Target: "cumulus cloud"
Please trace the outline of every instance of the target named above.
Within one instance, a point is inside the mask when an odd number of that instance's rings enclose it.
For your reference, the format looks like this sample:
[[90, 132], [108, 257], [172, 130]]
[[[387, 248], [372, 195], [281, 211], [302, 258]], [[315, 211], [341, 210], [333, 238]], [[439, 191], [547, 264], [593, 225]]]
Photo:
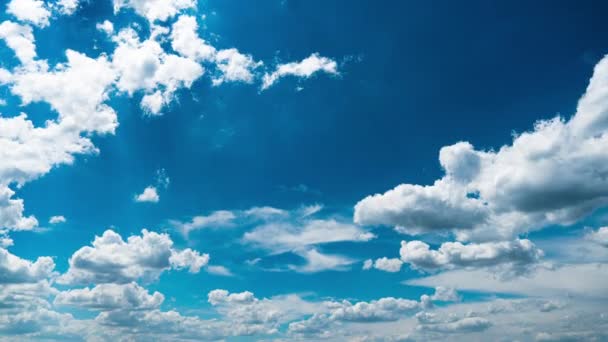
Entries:
[[182, 56], [199, 62], [212, 60], [216, 53], [216, 49], [200, 38], [197, 32], [198, 28], [195, 16], [181, 15], [176, 22], [172, 25], [171, 36], [171, 45], [173, 49]]
[[147, 186], [142, 193], [135, 196], [134, 199], [137, 202], [148, 202], [155, 203], [159, 202], [160, 198], [157, 191], [156, 187], [151, 186]]
[[413, 268], [428, 271], [462, 268], [499, 268], [503, 271], [518, 274], [525, 272], [532, 266], [538, 263], [543, 254], [532, 242], [526, 239], [519, 239], [511, 241], [463, 244], [459, 242], [445, 242], [436, 250], [431, 250], [429, 245], [421, 241], [401, 242], [400, 256], [402, 261], [409, 264]]
[[58, 4], [60, 13], [64, 14], [65, 15], [70, 15], [74, 14], [80, 5], [80, 4], [82, 0], [60, 0], [56, 3]]
[[99, 23], [96, 24], [96, 29], [100, 31], [105, 33], [107, 36], [111, 36], [114, 32], [114, 26], [112, 22], [108, 20], [104, 20], [103, 22]]
[[[506, 145], [495, 151], [477, 151], [470, 143], [462, 142], [441, 148], [439, 160], [446, 175], [432, 185], [426, 186], [403, 184], [388, 192], [367, 197], [355, 206], [355, 221], [362, 224], [380, 224], [401, 227], [409, 232], [431, 232], [441, 230], [455, 230], [460, 239], [482, 239], [511, 238], [518, 234], [553, 224], [567, 225], [577, 221], [607, 203], [608, 195], [607, 161], [608, 155], [603, 147], [608, 142], [607, 95], [604, 89], [608, 75], [608, 56], [597, 64], [585, 94], [580, 98], [576, 113], [568, 120], [560, 117], [537, 122], [533, 130], [515, 136], [511, 145]], [[450, 223], [448, 216], [454, 218]]]
[[49, 257], [40, 257], [34, 262], [17, 257], [4, 248], [0, 248], [0, 285], [6, 284], [34, 283], [48, 279], [54, 275], [55, 262]]
[[[162, 108], [172, 101], [175, 91], [181, 87], [190, 88], [195, 80], [202, 76], [204, 71], [203, 67], [193, 60], [176, 55], [166, 53], [159, 42], [155, 39], [154, 30], [149, 39], [141, 41], [137, 33], [131, 28], [125, 28], [112, 38], [118, 44], [112, 56], [112, 65], [119, 75], [116, 86], [119, 90], [131, 95], [137, 91], [143, 91], [145, 95], [141, 103], [144, 110], [153, 115], [159, 115]], [[163, 30], [157, 27], [157, 34], [163, 34]]]
[[435, 289], [435, 293], [430, 297], [431, 300], [436, 301], [459, 301], [462, 299], [461, 298], [458, 294], [454, 288], [445, 287], [441, 286], [437, 286]]
[[40, 27], [44, 27], [49, 25], [49, 20], [51, 13], [45, 4], [42, 0], [12, 0], [8, 3], [6, 12], [14, 16], [21, 21], [28, 22]]
[[317, 53], [313, 53], [308, 57], [299, 62], [294, 62], [278, 65], [272, 73], [268, 73], [264, 75], [262, 83], [262, 90], [269, 88], [281, 78], [288, 76], [293, 76], [301, 78], [308, 78], [318, 72], [323, 72], [336, 75], [338, 75], [337, 64], [334, 60], [321, 56]]
[[363, 269], [368, 270], [372, 268], [372, 267], [379, 270], [392, 273], [400, 271], [403, 263], [400, 259], [396, 258], [389, 258], [383, 257], [377, 259], [374, 261], [370, 259], [364, 261]]
[[67, 221], [65, 217], [61, 215], [57, 215], [59, 216], [52, 216], [49, 220], [49, 224], [57, 224], [64, 223]]
[[349, 324], [347, 330], [354, 324], [376, 324], [386, 322], [394, 322], [411, 317], [419, 311], [429, 307], [428, 296], [423, 296], [420, 301], [398, 298], [388, 297], [366, 302], [363, 301], [354, 303], [344, 300], [340, 302], [332, 301], [324, 302], [324, 309], [316, 312], [310, 317], [304, 320], [291, 322], [288, 327], [288, 334], [311, 339], [325, 337], [344, 337], [349, 333], [342, 331], [338, 334], [334, 334], [337, 328], [345, 324]]
[[276, 333], [280, 325], [303, 316], [311, 314], [321, 309], [322, 305], [318, 303], [310, 302], [303, 300], [299, 295], [290, 295], [259, 299], [255, 297], [253, 293], [247, 291], [239, 293], [231, 293], [222, 289], [218, 289], [209, 292], [208, 296], [208, 300], [231, 326], [236, 331], [242, 333]]
[[602, 246], [607, 247], [608, 247], [608, 227], [601, 227], [596, 231], [592, 231], [588, 233], [585, 237], [591, 241], [592, 241]]
[[335, 302], [327, 304], [330, 308], [329, 318], [333, 320], [346, 321], [361, 321], [365, 322], [384, 321], [392, 321], [397, 320], [407, 314], [415, 312], [423, 307], [422, 303], [417, 301], [399, 298], [388, 297], [377, 300], [368, 302], [358, 302], [353, 304], [349, 301]]
[[[22, 199], [13, 199], [14, 191], [0, 183], [0, 231], [4, 231], [5, 229], [14, 230], [29, 230], [38, 226], [38, 220], [33, 216], [24, 216], [24, 205]], [[1, 128], [1, 120], [0, 122], [0, 130]], [[2, 142], [0, 139], [0, 146]]]
[[153, 22], [157, 20], [164, 21], [174, 16], [183, 10], [197, 7], [196, 6], [196, 0], [113, 0], [115, 14], [124, 8], [131, 8], [139, 15], [145, 18], [151, 22]]
[[69, 259], [69, 270], [58, 279], [59, 283], [72, 284], [79, 284], [128, 283], [140, 280], [148, 282], [157, 279], [162, 272], [171, 269], [188, 269], [193, 273], [197, 273], [202, 267], [206, 266], [209, 260], [209, 256], [190, 249], [179, 250], [173, 249], [173, 242], [167, 234], [159, 234], [143, 229], [140, 236], [134, 235], [124, 241], [120, 235], [111, 230], [107, 230], [100, 236], [96, 236], [91, 246], [85, 246], [76, 251]]
[[[35, 40], [31, 26], [27, 25], [22, 25], [8, 21], [4, 21], [0, 26], [0, 39], [3, 39], [9, 48], [13, 50], [16, 56], [23, 65], [28, 65], [32, 64], [37, 55], [36, 52], [36, 48], [34, 42]], [[2, 83], [7, 83], [10, 79], [10, 72], [7, 76], [8, 71], [4, 70], [5, 75]]]
[[38, 70], [31, 70], [16, 74], [11, 91], [22, 99], [23, 104], [42, 101], [49, 103], [54, 110], [59, 114], [59, 124], [65, 136], [71, 133], [77, 135], [82, 132], [99, 133], [113, 133], [118, 125], [117, 118], [115, 111], [104, 103], [109, 97], [109, 90], [115, 80], [116, 75], [110, 63], [104, 55], [94, 59], [72, 50], [66, 50], [67, 62], [56, 65], [52, 71]]
[[438, 321], [428, 322], [429, 318], [427, 317], [424, 322], [417, 326], [419, 330], [452, 334], [452, 333], [475, 332], [483, 331], [487, 329], [492, 325], [490, 321], [482, 317], [466, 317], [458, 319], [451, 319], [446, 322], [436, 322]]
[[105, 311], [111, 310], [122, 309], [137, 310], [158, 308], [164, 300], [164, 296], [158, 292], [151, 294], [145, 289], [133, 282], [128, 284], [101, 284], [91, 288], [69, 290], [61, 292], [54, 298], [54, 305], [68, 306]]
[[236, 48], [219, 50], [215, 56], [216, 66], [221, 75], [213, 79], [212, 82], [215, 87], [225, 82], [237, 82], [252, 83], [254, 79], [253, 71], [264, 63], [255, 61], [252, 56], [240, 53]]

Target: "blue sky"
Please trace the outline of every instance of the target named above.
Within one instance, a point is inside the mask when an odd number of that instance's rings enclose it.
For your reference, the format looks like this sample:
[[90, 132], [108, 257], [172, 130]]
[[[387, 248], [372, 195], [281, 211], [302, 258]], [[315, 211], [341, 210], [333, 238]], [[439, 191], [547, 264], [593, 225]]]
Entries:
[[608, 247], [608, 153], [608, 66], [604, 4], [598, 1], [566, 2], [404, 2], [264, 0], [253, 3], [230, 0], [2, 0], [0, 22], [0, 340], [102, 340], [355, 341], [608, 340]]

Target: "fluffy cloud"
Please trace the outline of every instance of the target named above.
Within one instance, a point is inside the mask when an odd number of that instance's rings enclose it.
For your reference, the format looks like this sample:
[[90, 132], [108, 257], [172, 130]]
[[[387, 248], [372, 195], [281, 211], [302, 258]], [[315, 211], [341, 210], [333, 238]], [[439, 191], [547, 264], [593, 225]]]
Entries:
[[354, 304], [347, 301], [329, 303], [328, 305], [330, 308], [329, 318], [333, 320], [346, 321], [361, 321], [365, 322], [384, 321], [392, 321], [397, 320], [407, 314], [409, 314], [421, 309], [424, 305], [420, 302], [412, 300], [388, 297], [369, 302], [358, 302]]
[[148, 281], [156, 280], [163, 271], [171, 269], [181, 269], [188, 268], [190, 272], [196, 273], [209, 262], [209, 256], [190, 249], [178, 250], [173, 249], [173, 242], [167, 234], [160, 234], [143, 229], [141, 236], [130, 236], [125, 242], [119, 234], [107, 229], [101, 236], [96, 236], [91, 246], [82, 247], [73, 254], [69, 260], [69, 270], [58, 279], [59, 283], [76, 284], [128, 283], [139, 280]]
[[156, 187], [151, 186], [147, 186], [141, 194], [135, 196], [134, 198], [136, 202], [148, 202], [155, 203], [159, 202], [160, 197], [158, 195]]
[[233, 328], [237, 334], [263, 333], [276, 333], [279, 326], [283, 324], [306, 315], [311, 314], [321, 309], [322, 305], [306, 301], [296, 295], [278, 296], [266, 299], [259, 299], [255, 297], [253, 293], [247, 291], [239, 293], [231, 293], [225, 290], [217, 289], [208, 293], [208, 300], [224, 318]]
[[55, 224], [64, 223], [66, 222], [66, 218], [63, 216], [59, 215], [57, 216], [52, 216], [49, 220], [49, 224]]
[[55, 264], [50, 257], [40, 257], [34, 262], [17, 257], [4, 248], [0, 248], [0, 284], [9, 284], [34, 283], [48, 279], [55, 275], [54, 270]]
[[112, 66], [105, 56], [101, 56], [96, 59], [89, 58], [85, 55], [72, 50], [66, 50], [67, 63], [58, 64], [52, 71], [28, 71], [15, 75], [14, 84], [11, 90], [14, 94], [21, 97], [23, 104], [42, 101], [49, 103], [54, 110], [59, 114], [59, 123], [67, 136], [71, 129], [77, 136], [80, 132], [103, 133], [113, 133], [118, 125], [116, 113], [113, 109], [103, 103], [109, 98], [109, 90], [115, 80], [116, 75]]
[[460, 301], [460, 297], [454, 288], [450, 288], [441, 286], [439, 286], [435, 288], [435, 292], [430, 298], [431, 300], [436, 301]]
[[105, 311], [120, 309], [123, 310], [137, 310], [158, 308], [164, 300], [164, 296], [158, 292], [151, 294], [145, 289], [134, 283], [126, 284], [104, 284], [98, 285], [92, 288], [77, 289], [60, 292], [54, 299], [54, 305], [68, 306]]
[[497, 268], [517, 274], [527, 271], [533, 265], [538, 263], [543, 254], [531, 241], [525, 239], [521, 240], [517, 239], [512, 241], [482, 243], [478, 244], [471, 243], [466, 245], [459, 242], [448, 242], [441, 245], [438, 250], [431, 250], [429, 245], [421, 241], [401, 241], [400, 257], [403, 262], [410, 264], [412, 268], [430, 271], [441, 269], [468, 268], [477, 268], [482, 267]]
[[99, 23], [96, 24], [96, 29], [100, 31], [105, 33], [107, 36], [111, 36], [114, 32], [114, 24], [108, 20], [104, 20], [103, 22]]
[[[145, 95], [142, 101], [142, 108], [150, 114], [158, 115], [163, 107], [172, 101], [174, 92], [181, 87], [190, 88], [193, 82], [203, 74], [204, 69], [197, 63], [190, 59], [171, 54], [167, 54], [156, 39], [154, 30], [149, 39], [142, 41], [133, 29], [128, 28], [121, 31], [112, 39], [118, 44], [112, 56], [112, 64], [119, 76], [116, 85], [119, 90], [130, 95], [137, 91], [144, 91]], [[162, 35], [164, 30], [157, 28], [156, 34]]]
[[[4, 21], [0, 26], [0, 39], [3, 39], [6, 43], [8, 47], [14, 51], [16, 56], [23, 65], [28, 65], [32, 64], [37, 55], [36, 52], [36, 48], [34, 43], [35, 39], [33, 35], [32, 28], [28, 25], [21, 25], [8, 21]], [[3, 84], [7, 82], [7, 78], [5, 75]]]
[[418, 316], [421, 317], [425, 317], [418, 327], [419, 330], [452, 334], [454, 333], [473, 332], [478, 332], [486, 330], [492, 325], [490, 321], [481, 317], [474, 317], [454, 318], [444, 321], [437, 322], [427, 316]]
[[250, 55], [244, 55], [234, 48], [218, 51], [215, 57], [216, 67], [220, 71], [221, 75], [212, 80], [214, 86], [218, 86], [225, 82], [237, 82], [252, 83], [254, 80], [253, 70], [259, 67], [264, 63], [260, 62], [256, 62]]
[[79, 6], [82, 0], [59, 0], [57, 3], [60, 12], [65, 15], [71, 15], [75, 13]]
[[[4, 232], [5, 229], [14, 230], [30, 230], [38, 225], [37, 219], [33, 216], [24, 216], [24, 207], [23, 200], [19, 199], [13, 199], [14, 191], [0, 183], [0, 231]], [[0, 146], [2, 142], [0, 139]], [[1, 126], [1, 119], [0, 124]]]
[[320, 56], [318, 53], [313, 53], [308, 57], [299, 62], [294, 62], [278, 65], [275, 71], [269, 74], [265, 74], [263, 78], [262, 87], [263, 90], [269, 88], [281, 78], [288, 76], [293, 76], [301, 78], [308, 78], [318, 72], [323, 72], [336, 75], [338, 74], [337, 63], [329, 58]]
[[595, 231], [589, 232], [586, 236], [586, 238], [602, 246], [607, 247], [608, 247], [608, 227], [602, 227]]
[[115, 14], [124, 8], [131, 8], [139, 15], [152, 22], [156, 20], [165, 21], [174, 16], [183, 10], [197, 7], [196, 6], [196, 0], [113, 0]]
[[7, 6], [7, 13], [11, 14], [21, 21], [28, 22], [41, 27], [49, 26], [49, 18], [51, 14], [42, 0], [11, 0]]
[[377, 259], [374, 263], [374, 267], [377, 269], [382, 270], [388, 272], [396, 272], [400, 271], [402, 263], [399, 259], [395, 258], [388, 258], [385, 257]]
[[603, 147], [608, 141], [608, 113], [608, 94], [605, 90], [608, 76], [608, 56], [597, 64], [587, 90], [579, 101], [576, 113], [568, 120], [558, 118], [537, 122], [533, 130], [515, 136], [511, 145], [506, 145], [495, 151], [476, 151], [470, 143], [462, 142], [441, 149], [439, 159], [446, 176], [429, 186], [403, 184], [388, 192], [367, 197], [355, 206], [355, 221], [362, 224], [383, 224], [401, 227], [410, 232], [429, 232], [445, 229], [455, 229], [459, 239], [508, 239], [520, 233], [552, 224], [570, 224], [608, 203], [608, 162], [608, 154]]
[[195, 16], [181, 15], [176, 22], [172, 25], [171, 38], [171, 45], [173, 49], [182, 56], [198, 62], [209, 61], [213, 60], [217, 50], [200, 38], [197, 32], [198, 26]]
[[431, 307], [427, 296], [423, 296], [420, 301], [389, 297], [367, 302], [360, 302], [352, 303], [345, 300], [340, 302], [332, 301], [324, 302], [324, 310], [320, 310], [310, 317], [304, 320], [291, 322], [288, 327], [288, 334], [314, 340], [315, 338], [332, 337], [344, 338], [349, 333], [343, 330], [336, 334], [337, 328], [344, 324], [349, 324], [347, 330], [354, 324], [376, 324], [384, 322], [389, 322], [398, 321], [412, 316], [421, 310]]

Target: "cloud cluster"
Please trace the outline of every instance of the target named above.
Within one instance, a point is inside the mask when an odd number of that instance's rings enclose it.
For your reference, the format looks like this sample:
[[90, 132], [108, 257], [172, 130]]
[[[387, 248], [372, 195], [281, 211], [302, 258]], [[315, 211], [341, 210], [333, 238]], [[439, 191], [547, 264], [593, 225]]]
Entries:
[[517, 274], [524, 273], [539, 262], [544, 253], [530, 241], [526, 239], [519, 239], [511, 241], [463, 244], [459, 242], [445, 242], [436, 250], [431, 250], [429, 245], [421, 241], [401, 241], [400, 257], [403, 262], [408, 264], [413, 268], [428, 271], [462, 268], [497, 268]]
[[161, 273], [170, 269], [187, 269], [192, 273], [198, 273], [200, 269], [208, 264], [209, 256], [190, 249], [179, 250], [173, 249], [173, 242], [167, 234], [160, 234], [143, 229], [140, 236], [129, 236], [126, 241], [118, 234], [111, 230], [107, 230], [100, 236], [96, 236], [91, 246], [85, 246], [76, 251], [69, 259], [69, 269], [57, 281], [66, 284], [94, 284], [115, 283], [122, 284], [137, 281], [149, 282], [158, 279]]
[[[253, 71], [264, 64], [233, 48], [218, 50], [199, 37], [196, 17], [182, 13], [197, 6], [196, 0], [113, 0], [115, 13], [129, 8], [149, 21], [149, 33], [146, 38], [138, 26], [129, 26], [116, 30], [113, 23], [107, 19], [96, 28], [102, 30], [113, 44], [113, 50], [100, 53], [98, 57], [93, 58], [74, 50], [65, 50], [66, 60], [50, 66], [48, 61], [38, 59], [32, 25], [43, 27], [50, 25], [50, 20], [74, 13], [81, 4], [79, 0], [61, 0], [50, 5], [40, 0], [10, 0], [6, 11], [21, 22], [4, 21], [0, 26], [0, 37], [15, 54], [20, 64], [9, 70], [0, 68], [0, 85], [8, 87], [12, 95], [19, 97], [23, 105], [40, 102], [48, 103], [57, 116], [50, 115], [44, 124], [37, 126], [24, 113], [14, 116], [0, 117], [0, 158], [4, 161], [0, 167], [0, 230], [33, 229], [39, 224], [34, 216], [25, 216], [23, 201], [13, 198], [12, 184], [22, 185], [47, 173], [55, 166], [73, 163], [76, 155], [98, 153], [90, 138], [95, 134], [113, 134], [118, 126], [118, 115], [106, 102], [117, 93], [131, 97], [142, 94], [140, 105], [146, 114], [158, 115], [174, 100], [177, 90], [191, 87], [204, 73], [206, 68], [212, 70], [212, 83], [217, 86], [225, 82], [253, 83], [260, 76]], [[178, 19], [171, 25], [164, 23], [173, 16]], [[149, 189], [148, 195], [141, 198], [150, 200], [155, 198]], [[324, 62], [332, 64], [328, 58]], [[166, 46], [167, 41], [173, 50]]]
[[383, 194], [372, 195], [360, 201], [355, 207], [354, 220], [361, 224], [384, 225], [395, 226], [408, 233], [434, 232], [445, 230], [454, 231], [461, 240], [472, 239], [509, 239], [521, 233], [553, 224], [568, 225], [606, 204], [608, 199], [608, 154], [603, 147], [608, 143], [608, 110], [608, 94], [605, 90], [608, 77], [608, 56], [597, 64], [585, 94], [580, 98], [576, 113], [568, 120], [559, 117], [537, 122], [533, 130], [515, 136], [511, 145], [506, 145], [495, 151], [477, 151], [469, 142], [461, 142], [441, 148], [439, 160], [446, 175], [431, 185], [402, 184]]

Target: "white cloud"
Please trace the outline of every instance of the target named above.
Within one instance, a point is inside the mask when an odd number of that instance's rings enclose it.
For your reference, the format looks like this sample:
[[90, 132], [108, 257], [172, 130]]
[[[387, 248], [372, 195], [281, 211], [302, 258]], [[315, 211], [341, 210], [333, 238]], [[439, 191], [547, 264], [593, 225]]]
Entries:
[[66, 222], [66, 218], [64, 216], [60, 215], [56, 216], [52, 216], [49, 220], [49, 224], [55, 224], [64, 223]]
[[181, 15], [176, 22], [172, 25], [171, 36], [171, 44], [173, 49], [182, 56], [198, 62], [207, 61], [211, 61], [215, 57], [216, 49], [200, 38], [197, 32], [198, 28], [195, 16]]
[[51, 14], [42, 0], [11, 0], [7, 6], [7, 13], [11, 14], [21, 21], [28, 22], [40, 27], [44, 27], [49, 25], [49, 18]]
[[278, 65], [273, 73], [265, 74], [263, 78], [262, 89], [267, 89], [275, 83], [281, 78], [288, 76], [293, 76], [303, 78], [309, 78], [314, 74], [321, 71], [330, 74], [338, 75], [337, 63], [329, 58], [320, 56], [318, 53], [313, 53], [308, 57], [299, 62], [294, 62]]
[[596, 231], [592, 231], [588, 233], [585, 237], [590, 240], [605, 247], [608, 247], [608, 227], [601, 227]]
[[17, 257], [4, 248], [0, 248], [0, 284], [10, 284], [33, 283], [48, 279], [54, 275], [55, 262], [49, 257], [40, 257], [34, 262]]
[[372, 259], [368, 259], [364, 261], [362, 268], [364, 270], [368, 270], [372, 268], [374, 263]]
[[217, 51], [215, 58], [217, 68], [222, 74], [212, 80], [214, 86], [218, 86], [225, 82], [237, 82], [252, 83], [254, 80], [253, 70], [263, 65], [263, 62], [257, 62], [249, 55], [244, 55], [234, 48]]
[[206, 216], [201, 215], [193, 217], [191, 221], [187, 222], [183, 222], [176, 220], [170, 220], [170, 224], [176, 229], [186, 236], [187, 236], [193, 231], [209, 228], [217, 228], [230, 227], [234, 225], [234, 220], [236, 219], [236, 215], [232, 211], [222, 210], [212, 212], [212, 213]]
[[198, 273], [200, 269], [208, 264], [209, 260], [209, 256], [206, 254], [201, 255], [198, 251], [195, 251], [189, 248], [179, 251], [173, 251], [169, 259], [169, 262], [172, 268], [181, 269], [188, 268], [190, 273]]
[[145, 289], [135, 283], [129, 283], [127, 284], [101, 284], [91, 288], [77, 289], [60, 292], [54, 299], [54, 304], [62, 306], [70, 306], [89, 309], [106, 311], [119, 309], [122, 310], [137, 310], [158, 308], [164, 300], [164, 296], [158, 292], [151, 294]]
[[454, 319], [444, 322], [423, 323], [418, 326], [418, 330], [444, 333], [451, 334], [455, 333], [472, 332], [476, 332], [483, 331], [489, 328], [493, 324], [488, 320], [481, 317], [463, 317], [465, 318]]
[[104, 103], [108, 98], [108, 93], [115, 79], [116, 75], [110, 63], [104, 55], [94, 59], [72, 50], [66, 50], [67, 63], [57, 65], [52, 72], [34, 70], [16, 74], [12, 91], [16, 95], [21, 97], [23, 104], [41, 101], [49, 103], [53, 109], [59, 113], [59, 122], [64, 130], [68, 131], [73, 130], [77, 135], [81, 132], [113, 133], [118, 125], [117, 118], [115, 111]]
[[275, 296], [277, 297], [259, 299], [255, 297], [253, 293], [247, 291], [239, 293], [231, 293], [225, 290], [219, 289], [208, 292], [208, 302], [221, 314], [225, 321], [233, 329], [235, 334], [269, 333], [277, 333], [279, 326], [283, 324], [306, 315], [314, 313], [322, 308], [322, 304], [306, 301], [297, 295]]
[[223, 266], [217, 265], [210, 265], [206, 267], [207, 272], [211, 274], [223, 276], [234, 276], [234, 274], [227, 268]]
[[105, 33], [107, 36], [111, 36], [114, 32], [114, 27], [113, 23], [108, 20], [105, 20], [101, 23], [97, 23], [96, 25], [96, 29], [100, 31]]
[[38, 223], [37, 219], [33, 216], [23, 216], [24, 208], [23, 199], [13, 199], [14, 191], [7, 187], [0, 184], [0, 232], [5, 229], [16, 230], [29, 230], [35, 227], [37, 227]]
[[349, 241], [356, 242], [364, 242], [373, 239], [374, 235], [355, 225], [340, 222], [333, 219], [324, 220], [318, 219], [312, 219], [294, 223], [285, 221], [281, 222], [271, 222], [260, 225], [250, 232], [245, 233], [242, 241], [277, 253], [300, 249], [309, 246], [337, 242]]
[[147, 186], [142, 193], [135, 196], [134, 199], [137, 202], [148, 202], [155, 203], [159, 202], [160, 198], [157, 192], [157, 191], [156, 187], [151, 186]]
[[[338, 340], [346, 337], [353, 324], [359, 324], [372, 325], [384, 322], [391, 322], [398, 321], [413, 315], [422, 310], [429, 307], [429, 303], [424, 296], [420, 301], [398, 298], [388, 297], [366, 302], [360, 302], [352, 303], [345, 300], [340, 302], [332, 301], [324, 302], [324, 310], [319, 310], [312, 316], [304, 320], [291, 322], [288, 327], [288, 335], [303, 337], [309, 340], [313, 340], [316, 338], [327, 338], [334, 337]], [[345, 330], [338, 330], [344, 325]]]
[[259, 219], [266, 220], [283, 217], [289, 217], [289, 212], [285, 210], [267, 206], [261, 207], [253, 207], [245, 211], [244, 215]]
[[412, 268], [429, 271], [442, 269], [467, 268], [491, 268], [500, 270], [507, 273], [518, 274], [525, 272], [538, 263], [543, 254], [531, 241], [524, 239], [518, 239], [513, 241], [493, 242], [476, 244], [472, 243], [466, 245], [459, 242], [447, 242], [442, 244], [438, 250], [431, 250], [429, 245], [421, 241], [401, 242], [400, 256], [402, 261], [409, 264]]
[[[509, 239], [521, 233], [553, 224], [567, 225], [577, 221], [608, 202], [608, 154], [603, 147], [608, 141], [608, 110], [608, 97], [605, 88], [608, 71], [608, 56], [596, 65], [593, 76], [585, 93], [579, 101], [576, 113], [568, 120], [558, 118], [536, 122], [533, 130], [515, 136], [511, 145], [506, 145], [495, 151], [476, 151], [470, 143], [462, 142], [441, 149], [439, 159], [446, 176], [429, 186], [403, 184], [385, 193], [367, 197], [355, 206], [355, 221], [361, 224], [382, 224], [402, 227], [408, 232], [430, 232], [442, 229], [455, 230], [460, 239]], [[445, 212], [454, 217], [453, 222], [448, 221]]]
[[9, 236], [5, 235], [0, 235], [0, 248], [5, 248], [5, 249], [13, 245], [14, 243], [14, 242]]
[[[22, 25], [14, 23], [10, 21], [4, 21], [0, 26], [0, 39], [3, 39], [6, 43], [8, 47], [14, 51], [16, 56], [23, 65], [31, 65], [36, 57], [36, 47], [34, 43], [35, 39], [33, 35], [32, 28], [28, 25]], [[2, 84], [7, 83], [10, 78], [6, 76], [7, 71], [3, 69], [4, 76], [2, 78]]]
[[157, 20], [164, 21], [174, 16], [183, 10], [197, 7], [196, 6], [197, 0], [113, 0], [114, 10], [115, 14], [124, 8], [131, 8], [140, 16], [144, 17], [151, 22], [153, 22]]
[[144, 91], [145, 95], [142, 104], [142, 108], [152, 115], [159, 115], [161, 109], [172, 101], [175, 91], [181, 87], [190, 88], [194, 81], [203, 75], [204, 69], [199, 64], [192, 60], [165, 52], [153, 33], [149, 39], [142, 41], [133, 29], [128, 28], [121, 31], [112, 39], [118, 44], [112, 56], [112, 63], [119, 76], [116, 86], [120, 91], [125, 92], [130, 96], [137, 91]]
[[410, 314], [420, 310], [423, 306], [420, 302], [413, 300], [389, 297], [369, 302], [358, 302], [354, 304], [347, 301], [329, 303], [328, 305], [331, 309], [329, 314], [329, 318], [334, 320], [347, 321], [372, 322], [377, 321], [392, 321], [397, 320], [406, 314]]
[[190, 272], [196, 273], [209, 262], [209, 256], [190, 249], [179, 250], [173, 249], [173, 242], [167, 234], [160, 234], [143, 229], [141, 236], [130, 236], [125, 242], [119, 234], [107, 229], [101, 236], [96, 236], [91, 246], [85, 246], [76, 251], [69, 260], [69, 270], [58, 279], [59, 283], [72, 284], [78, 284], [127, 283], [139, 280], [149, 282], [157, 279], [163, 271], [171, 269], [181, 269], [188, 268]]
[[330, 254], [324, 254], [313, 248], [306, 250], [296, 251], [294, 252], [306, 261], [303, 265], [289, 265], [289, 269], [302, 273], [313, 273], [325, 271], [343, 271], [348, 270], [348, 267], [356, 261], [345, 256]]
[[376, 259], [373, 265], [374, 268], [380, 270], [387, 272], [399, 272], [403, 263], [400, 259], [396, 258], [389, 258], [384, 257]]
[[608, 298], [608, 265], [591, 263], [592, 264], [565, 265], [553, 268], [540, 268], [525, 276], [502, 279], [496, 277], [494, 273], [486, 270], [457, 270], [445, 272], [421, 278], [412, 279], [404, 282], [409, 285], [436, 287], [436, 286], [453, 287], [461, 290], [491, 293], [501, 293], [543, 297], [552, 296], [561, 296], [567, 294], [585, 297]]
[[60, 12], [65, 15], [71, 15], [75, 13], [78, 8], [80, 4], [81, 0], [59, 0], [57, 3], [60, 9]]
[[439, 286], [435, 288], [435, 292], [430, 298], [431, 300], [436, 301], [460, 301], [461, 299], [460, 297], [454, 288]]

